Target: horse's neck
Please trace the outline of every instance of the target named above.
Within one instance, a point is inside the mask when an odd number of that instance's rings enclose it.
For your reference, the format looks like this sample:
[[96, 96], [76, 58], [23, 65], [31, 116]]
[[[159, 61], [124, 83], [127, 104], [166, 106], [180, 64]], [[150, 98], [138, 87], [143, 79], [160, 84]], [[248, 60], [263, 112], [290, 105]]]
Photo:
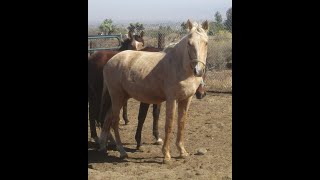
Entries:
[[193, 73], [191, 68], [190, 67], [190, 62], [189, 58], [186, 43], [187, 45], [187, 39], [182, 39], [174, 48], [167, 53], [167, 61], [172, 61], [169, 63], [173, 65], [168, 67], [173, 68], [174, 71], [179, 72], [179, 76], [186, 78], [193, 76]]
[[130, 49], [129, 48], [130, 41], [126, 40], [122, 43], [122, 44], [120, 48], [117, 50], [122, 51]]

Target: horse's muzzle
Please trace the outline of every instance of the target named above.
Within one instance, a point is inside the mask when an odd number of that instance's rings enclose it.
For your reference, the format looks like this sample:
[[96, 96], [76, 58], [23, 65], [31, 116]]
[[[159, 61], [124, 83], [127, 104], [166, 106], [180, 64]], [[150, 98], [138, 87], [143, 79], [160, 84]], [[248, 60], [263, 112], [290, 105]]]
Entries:
[[202, 93], [198, 92], [196, 92], [196, 97], [197, 99], [201, 99], [205, 97], [206, 96], [206, 92]]

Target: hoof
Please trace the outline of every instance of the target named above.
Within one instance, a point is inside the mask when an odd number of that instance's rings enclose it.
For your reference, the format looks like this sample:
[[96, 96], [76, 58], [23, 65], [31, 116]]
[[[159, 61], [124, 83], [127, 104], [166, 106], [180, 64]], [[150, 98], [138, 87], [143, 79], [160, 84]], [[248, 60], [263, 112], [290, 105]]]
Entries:
[[144, 152], [145, 150], [144, 146], [140, 146], [136, 148], [138, 149], [137, 150], [140, 152]]
[[184, 159], [185, 162], [187, 162], [191, 159], [190, 158], [189, 154], [184, 154], [179, 156], [180, 159]]
[[172, 165], [172, 161], [169, 159], [163, 159], [163, 164]]
[[123, 155], [120, 155], [120, 159], [123, 159], [128, 158], [128, 154], [127, 153]]
[[100, 142], [98, 137], [94, 137], [93, 139], [92, 137], [92, 141], [96, 144], [100, 144], [98, 143]]
[[160, 137], [155, 143], [157, 145], [163, 145], [163, 141]]
[[106, 147], [101, 147], [97, 150], [100, 152], [106, 152]]
[[180, 159], [181, 158], [185, 159], [189, 157], [189, 154], [188, 153], [184, 153], [180, 155]]
[[125, 120], [125, 125], [128, 125], [130, 121], [128, 119], [126, 122]]

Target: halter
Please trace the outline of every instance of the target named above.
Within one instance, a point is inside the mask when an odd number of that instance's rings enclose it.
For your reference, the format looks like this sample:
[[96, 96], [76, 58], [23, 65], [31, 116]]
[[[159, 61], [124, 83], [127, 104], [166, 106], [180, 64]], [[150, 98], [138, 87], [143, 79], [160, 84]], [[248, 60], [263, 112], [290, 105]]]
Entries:
[[199, 62], [203, 64], [206, 69], [206, 64], [201, 61], [197, 60], [199, 59], [194, 59], [192, 60], [191, 60], [190, 64], [192, 69], [193, 69], [191, 64], [194, 62], [198, 62], [197, 63]]
[[190, 54], [189, 47], [190, 46], [186, 46], [188, 47], [188, 53], [190, 60], [191, 58], [190, 66], [192, 70], [194, 69], [192, 65], [192, 63], [197, 62], [195, 63], [199, 63], [199, 62], [203, 64], [205, 69], [206, 69], [206, 64], [203, 62], [198, 60], [197, 58], [193, 59], [192, 58]]
[[203, 78], [200, 83], [200, 85], [205, 86], [206, 84], [205, 85]]

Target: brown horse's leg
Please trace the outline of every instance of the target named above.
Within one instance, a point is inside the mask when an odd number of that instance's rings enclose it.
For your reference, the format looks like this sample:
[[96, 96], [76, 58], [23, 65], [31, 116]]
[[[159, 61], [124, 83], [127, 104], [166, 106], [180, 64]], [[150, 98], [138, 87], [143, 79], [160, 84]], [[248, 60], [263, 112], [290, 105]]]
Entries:
[[177, 136], [176, 145], [180, 153], [180, 157], [184, 157], [188, 156], [188, 154], [184, 147], [184, 141], [183, 143], [184, 137], [184, 133], [185, 123], [187, 115], [187, 110], [188, 112], [189, 107], [192, 97], [190, 97], [186, 99], [179, 102], [178, 107], [178, 127]]
[[153, 104], [153, 134], [156, 139], [156, 144], [160, 145], [163, 144], [163, 140], [160, 138], [159, 137], [158, 125], [159, 117], [160, 114], [161, 104]]
[[97, 143], [98, 138], [96, 130], [96, 126], [94, 117], [94, 113], [92, 109], [92, 105], [89, 104], [89, 118], [90, 128], [91, 138]]
[[142, 145], [141, 140], [141, 136], [143, 125], [145, 121], [147, 115], [148, 107], [149, 109], [149, 104], [144, 103], [140, 103], [138, 119], [138, 124], [136, 132], [135, 139], [137, 143], [137, 149], [141, 150], [142, 151], [143, 151], [141, 147]]
[[112, 126], [114, 130], [115, 137], [117, 149], [119, 150], [120, 154], [120, 158], [122, 159], [128, 157], [127, 153], [126, 152], [123, 147], [120, 136], [119, 131], [120, 111], [122, 107], [127, 99], [125, 101], [124, 98], [117, 97], [111, 96], [112, 98]]
[[165, 137], [163, 146], [162, 151], [164, 155], [164, 160], [162, 161], [166, 164], [168, 164], [171, 162], [170, 149], [171, 140], [173, 123], [174, 122], [173, 119], [175, 116], [176, 104], [176, 100], [171, 99], [167, 99], [166, 102], [166, 115], [165, 132]]
[[96, 143], [98, 143], [98, 138], [96, 130], [96, 125], [95, 121], [97, 117], [96, 114], [97, 116], [95, 109], [96, 111], [94, 104], [94, 100], [93, 93], [89, 87], [88, 91], [88, 95], [89, 109], [89, 121], [91, 137], [95, 142]]
[[126, 101], [123, 107], [123, 119], [124, 119], [126, 126], [129, 122], [127, 115], [127, 101]]

